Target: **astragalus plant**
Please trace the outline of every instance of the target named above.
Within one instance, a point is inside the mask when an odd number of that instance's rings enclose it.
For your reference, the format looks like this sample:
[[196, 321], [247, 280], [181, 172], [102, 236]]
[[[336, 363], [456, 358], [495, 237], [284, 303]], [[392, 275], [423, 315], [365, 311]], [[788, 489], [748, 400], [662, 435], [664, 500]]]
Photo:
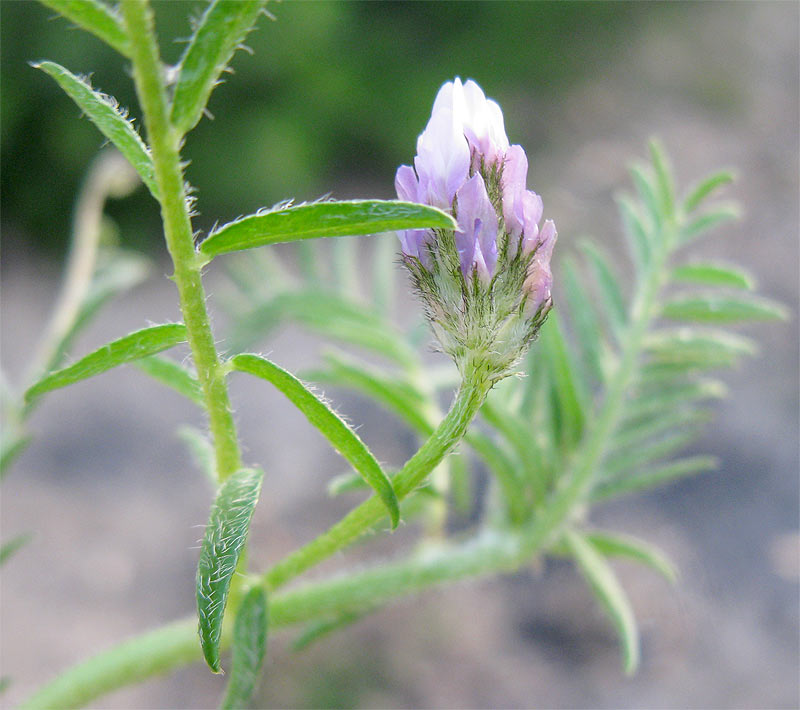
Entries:
[[[45, 4], [122, 53], [130, 64], [142, 114], [143, 136], [114, 99], [52, 61], [34, 64], [54, 79], [134, 169], [160, 208], [183, 322], [150, 325], [65, 364], [71, 340], [103, 303], [140, 277], [137, 261], [119, 251], [100, 254], [96, 235], [105, 197], [131, 190], [130, 168], [116, 157], [98, 162], [80, 203], [90, 217], [76, 224], [65, 289], [23, 395], [7, 398], [3, 466], [28, 443], [27, 418], [48, 392], [129, 363], [189, 398], [207, 414], [208, 432], [183, 432], [217, 489], [197, 562], [196, 615], [138, 636], [67, 670], [28, 700], [25, 707], [75, 707], [120, 687], [204, 659], [212, 672], [228, 672], [222, 707], [247, 707], [265, 664], [268, 632], [303, 625], [298, 648], [403, 596], [458, 580], [521, 569], [545, 554], [572, 557], [619, 633], [625, 671], [635, 671], [640, 653], [633, 610], [607, 559], [630, 557], [674, 579], [673, 565], [647, 543], [590, 525], [594, 505], [715, 466], [708, 456], [680, 456], [708, 418], [708, 401], [725, 393], [710, 373], [755, 352], [753, 342], [726, 329], [732, 323], [782, 317], [782, 307], [752, 295], [752, 279], [736, 266], [683, 259], [689, 244], [736, 215], [735, 207], [708, 201], [731, 177], [719, 172], [679, 195], [662, 149], [653, 143], [650, 163], [632, 168], [635, 192], [618, 200], [635, 274], [629, 295], [617, 283], [618, 261], [590, 242], [581, 245], [581, 263], [565, 259], [561, 275], [566, 302], [553, 304], [550, 260], [556, 240], [555, 223], [543, 218], [543, 200], [529, 188], [525, 150], [507, 139], [501, 109], [471, 80], [443, 84], [412, 162], [396, 171], [397, 200], [286, 202], [198, 235], [192, 223], [192, 192], [184, 179], [181, 149], [233, 55], [264, 10], [264, 0], [215, 0], [197, 21], [178, 66], [166, 67], [160, 57], [148, 1], [124, 0], [116, 8], [96, 0], [44, 0]], [[331, 478], [331, 495], [356, 494], [366, 498], [335, 525], [266, 570], [248, 567], [246, 551], [250, 521], [262, 487], [262, 468], [243, 457], [227, 383], [232, 376], [250, 376], [278, 389], [338, 451], [353, 471]], [[392, 412], [421, 438], [418, 450], [399, 470], [389, 471], [310, 383], [356, 390]], [[405, 557], [291, 586], [294, 579], [365, 535], [386, 530], [419, 519], [423, 541]], [[349, 347], [349, 353], [329, 349], [317, 370], [297, 374], [247, 349], [289, 321]], [[390, 242], [370, 234], [397, 232], [405, 268], [439, 347], [456, 365], [432, 367], [421, 359], [419, 329], [405, 333], [389, 318], [397, 260]], [[226, 334], [212, 332], [202, 276], [217, 260], [226, 261], [237, 297], [227, 299], [233, 328]], [[340, 240], [324, 258], [306, 240], [356, 235], [375, 240], [373, 291], [367, 295], [359, 282], [352, 240]], [[295, 275], [268, 246], [297, 240], [301, 274]], [[471, 488], [474, 467], [488, 474], [491, 487], [479, 506]], [[189, 363], [160, 354], [183, 342], [192, 349]], [[453, 514], [473, 521], [456, 536], [448, 534]], [[255, 248], [243, 261], [225, 254]], [[23, 543], [17, 538], [4, 547], [4, 557]]]

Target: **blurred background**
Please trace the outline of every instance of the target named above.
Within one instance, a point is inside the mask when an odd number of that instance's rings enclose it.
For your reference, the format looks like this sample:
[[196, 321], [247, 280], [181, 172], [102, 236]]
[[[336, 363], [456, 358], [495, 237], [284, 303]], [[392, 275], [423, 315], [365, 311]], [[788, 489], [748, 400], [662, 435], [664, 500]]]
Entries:
[[[526, 573], [438, 590], [397, 604], [300, 654], [289, 651], [286, 634], [273, 637], [261, 702], [268, 707], [794, 708], [798, 706], [798, 183], [798, 32], [800, 4], [788, 2], [690, 3], [488, 3], [289, 2], [269, 6], [277, 21], [263, 20], [247, 42], [255, 54], [238, 53], [233, 74], [212, 96], [207, 117], [186, 140], [187, 178], [197, 189], [199, 230], [286, 198], [393, 197], [394, 170], [410, 160], [439, 85], [455, 76], [475, 79], [503, 108], [509, 138], [527, 148], [530, 184], [560, 229], [555, 264], [586, 234], [623, 253], [613, 194], [627, 185], [626, 164], [656, 134], [669, 150], [681, 185], [720, 167], [735, 167], [740, 177], [731, 192], [745, 206], [743, 221], [693, 248], [693, 255], [725, 257], [754, 271], [762, 291], [794, 309], [790, 322], [750, 328], [763, 354], [724, 376], [733, 391], [699, 449], [722, 458], [722, 470], [596, 510], [593, 521], [647, 537], [669, 552], [683, 572], [676, 589], [644, 570], [618, 565], [641, 624], [644, 663], [636, 678], [623, 678], [613, 632], [571, 565], [550, 562]], [[62, 668], [126, 636], [192, 611], [197, 542], [211, 496], [173, 432], [185, 421], [203, 425], [191, 405], [127, 368], [50, 395], [31, 421], [34, 440], [2, 485], [2, 538], [33, 530], [36, 538], [3, 569], [0, 638], [1, 671], [15, 680], [1, 700], [9, 708]], [[18, 382], [52, 305], [67, 244], [76, 192], [103, 139], [51, 79], [27, 65], [45, 57], [83, 74], [139, 115], [127, 67], [112, 51], [33, 2], [0, 2], [2, 197], [2, 365], [10, 383]], [[232, 391], [249, 460], [261, 462], [269, 472], [252, 535], [254, 565], [264, 567], [338, 519], [350, 502], [326, 498], [325, 482], [343, 466], [301, 419], [267, 389], [240, 386]], [[108, 203], [121, 245], [147, 254], [154, 264], [149, 280], [109, 307], [74, 345], [76, 355], [133, 329], [179, 317], [154, 203], [143, 188], [130, 198]], [[215, 708], [223, 681], [198, 667], [109, 696], [98, 708]], [[413, 452], [413, 443], [390, 417], [352, 396], [335, 399], [383, 461], [399, 464]], [[155, 3], [164, 58], [176, 62], [183, 45], [164, 39], [189, 35], [187, 16], [202, 6], [178, 1]], [[292, 370], [315, 363], [317, 340], [289, 328], [262, 346]], [[412, 543], [413, 531], [405, 530], [378, 546], [385, 556]], [[226, 285], [216, 266], [208, 273], [211, 304]], [[400, 280], [403, 312], [418, 308]], [[369, 552], [358, 550], [334, 561], [340, 565]]]

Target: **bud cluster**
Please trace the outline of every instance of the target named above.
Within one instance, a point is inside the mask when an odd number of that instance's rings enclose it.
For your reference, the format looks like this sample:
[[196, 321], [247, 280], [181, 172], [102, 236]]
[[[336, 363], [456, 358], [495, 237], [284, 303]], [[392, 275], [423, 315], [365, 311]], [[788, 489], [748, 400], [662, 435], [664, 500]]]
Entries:
[[500, 106], [486, 96], [473, 80], [462, 83], [459, 78], [442, 86], [436, 98], [430, 120], [418, 140], [414, 166], [404, 165], [397, 170], [395, 185], [399, 199], [433, 205], [454, 215], [458, 230], [409, 230], [399, 233], [403, 259], [422, 298], [435, 333], [444, 351], [452, 356], [462, 371], [468, 361], [479, 358], [497, 378], [510, 374], [543, 323], [552, 305], [550, 260], [557, 233], [551, 219], [540, 226], [543, 208], [541, 197], [526, 188], [528, 165], [524, 150], [518, 145], [509, 145]]

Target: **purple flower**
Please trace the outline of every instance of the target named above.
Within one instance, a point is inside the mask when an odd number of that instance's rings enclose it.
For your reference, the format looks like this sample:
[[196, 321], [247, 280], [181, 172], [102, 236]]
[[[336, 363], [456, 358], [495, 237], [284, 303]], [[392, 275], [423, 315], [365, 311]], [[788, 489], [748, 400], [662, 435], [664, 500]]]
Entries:
[[[543, 211], [541, 198], [526, 186], [528, 167], [527, 156], [520, 145], [509, 145], [502, 113], [497, 103], [486, 97], [476, 82], [457, 79], [442, 86], [434, 102], [431, 118], [417, 142], [417, 152], [413, 167], [405, 165], [398, 168], [395, 184], [399, 199], [427, 204], [452, 212], [460, 226], [454, 235], [463, 276], [470, 279], [474, 272], [487, 284], [498, 270], [498, 255], [505, 240], [507, 244], [506, 256], [513, 259], [520, 249], [525, 258], [542, 243], [539, 227]], [[437, 236], [428, 230], [408, 230], [399, 234], [403, 254], [417, 259], [427, 268], [431, 267], [431, 248]], [[499, 187], [499, 198], [493, 203], [490, 192], [492, 184]], [[535, 262], [545, 268], [548, 262], [537, 256]]]
[[543, 206], [541, 198], [527, 187], [528, 161], [522, 146], [509, 144], [500, 107], [486, 96], [475, 82], [457, 79], [440, 87], [428, 124], [418, 139], [413, 165], [403, 165], [397, 170], [395, 185], [399, 199], [431, 205], [453, 214], [457, 230], [409, 230], [398, 233], [405, 262], [420, 293], [442, 348], [452, 355], [461, 369], [477, 354], [490, 364], [488, 369], [500, 377], [509, 375], [544, 321], [552, 305], [550, 260], [557, 235], [553, 220], [542, 222]]

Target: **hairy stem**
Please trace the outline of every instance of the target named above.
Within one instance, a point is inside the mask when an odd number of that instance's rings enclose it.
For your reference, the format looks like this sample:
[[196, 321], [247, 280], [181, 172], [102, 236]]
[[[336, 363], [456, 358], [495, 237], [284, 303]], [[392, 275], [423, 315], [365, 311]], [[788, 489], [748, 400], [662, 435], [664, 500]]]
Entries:
[[[270, 628], [278, 628], [375, 607], [398, 597], [415, 593], [435, 585], [449, 583], [467, 578], [515, 570], [527, 563], [530, 549], [523, 550], [522, 537], [513, 533], [503, 534], [485, 533], [476, 539], [460, 545], [440, 545], [424, 550], [423, 554], [355, 574], [306, 585], [285, 593], [274, 595], [270, 600]], [[190, 617], [129, 640], [68, 670], [29, 699], [21, 707], [27, 709], [81, 707], [104, 694], [120, 688], [201, 660], [201, 651], [197, 641], [196, 620]], [[230, 642], [230, 634], [223, 634], [222, 648], [226, 649]]]
[[[477, 365], [464, 374], [464, 380], [448, 413], [430, 437], [417, 452], [392, 479], [397, 497], [402, 500], [420, 485], [428, 475], [443, 459], [463, 437], [469, 425], [485, 399], [491, 387], [489, 372]], [[378, 498], [374, 496], [357, 507], [327, 531], [306, 545], [292, 553], [274, 566], [263, 576], [262, 581], [268, 590], [277, 589], [295, 577], [351, 543], [385, 517], [385, 509]]]
[[202, 386], [215, 448], [217, 475], [221, 481], [240, 468], [240, 452], [229, 399], [224, 369], [217, 352], [206, 306], [201, 274], [202, 265], [196, 254], [179, 153], [180, 135], [169, 122], [168, 105], [162, 66], [155, 40], [152, 11], [146, 0], [123, 0], [122, 11], [130, 39], [135, 82], [150, 145], [159, 190], [166, 241], [174, 266], [173, 278], [178, 288], [180, 303], [199, 380]]

